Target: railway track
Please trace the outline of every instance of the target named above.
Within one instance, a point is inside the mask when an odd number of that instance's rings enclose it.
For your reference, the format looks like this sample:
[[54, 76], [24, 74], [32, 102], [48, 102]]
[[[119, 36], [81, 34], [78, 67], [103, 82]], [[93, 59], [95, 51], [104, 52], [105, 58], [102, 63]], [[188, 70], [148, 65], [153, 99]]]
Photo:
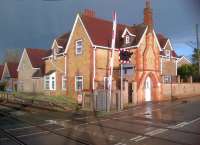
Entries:
[[[5, 117], [9, 117], [7, 118], [11, 119], [21, 122], [39, 129], [45, 132], [47, 132], [64, 138], [75, 142], [78, 143], [85, 145], [91, 145], [91, 143], [86, 140], [79, 137], [66, 135], [61, 134], [53, 130], [51, 130], [43, 126], [39, 125], [37, 125], [33, 122], [17, 118], [10, 114], [2, 111], [0, 111], [0, 115]], [[28, 145], [26, 144], [21, 140], [17, 137], [11, 134], [10, 132], [0, 128], [0, 132], [1, 131], [9, 138], [7, 139], [11, 139], [17, 143], [21, 145]], [[5, 106], [1, 104], [0, 104], [1, 106]], [[13, 109], [11, 106], [10, 108]], [[9, 108], [10, 107], [6, 106], [7, 107]]]

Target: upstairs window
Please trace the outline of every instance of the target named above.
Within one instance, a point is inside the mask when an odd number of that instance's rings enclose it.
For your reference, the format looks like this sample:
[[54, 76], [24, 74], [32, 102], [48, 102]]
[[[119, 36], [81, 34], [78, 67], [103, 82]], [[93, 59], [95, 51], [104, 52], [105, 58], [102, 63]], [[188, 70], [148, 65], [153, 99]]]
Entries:
[[167, 60], [170, 60], [171, 54], [170, 50], [166, 50], [165, 53]]
[[76, 43], [76, 55], [78, 55], [82, 54], [83, 47], [83, 43], [82, 42], [84, 41], [80, 40], [77, 40]]
[[128, 35], [126, 35], [125, 39], [125, 43], [128, 44], [130, 43], [130, 36]]

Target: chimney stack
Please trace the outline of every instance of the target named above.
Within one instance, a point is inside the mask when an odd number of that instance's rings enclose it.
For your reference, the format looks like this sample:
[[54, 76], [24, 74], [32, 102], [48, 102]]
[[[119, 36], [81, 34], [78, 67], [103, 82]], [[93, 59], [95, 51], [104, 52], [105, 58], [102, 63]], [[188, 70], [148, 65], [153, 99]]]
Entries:
[[90, 9], [85, 9], [83, 13], [83, 15], [91, 17], [96, 17], [96, 14], [94, 10]]
[[144, 24], [148, 26], [148, 32], [152, 32], [154, 26], [152, 25], [154, 25], [153, 22], [153, 14], [151, 6], [151, 0], [146, 0], [146, 6], [144, 10]]

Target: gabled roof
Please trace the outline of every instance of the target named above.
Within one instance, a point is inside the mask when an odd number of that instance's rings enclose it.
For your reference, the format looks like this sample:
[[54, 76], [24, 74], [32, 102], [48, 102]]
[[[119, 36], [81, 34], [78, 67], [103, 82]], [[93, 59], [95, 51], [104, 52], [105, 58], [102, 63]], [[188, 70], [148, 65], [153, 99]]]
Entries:
[[[83, 15], [81, 15], [81, 19], [86, 29], [86, 30], [90, 37], [94, 45], [102, 46], [106, 47], [110, 47], [111, 46], [112, 32], [112, 28], [113, 26], [112, 21], [110, 21], [94, 17]], [[134, 46], [138, 44], [147, 27], [147, 26], [143, 24], [131, 26], [122, 24], [117, 24], [116, 43], [116, 47], [119, 48], [122, 46], [123, 39], [121, 37], [123, 33], [126, 28], [134, 35], [136, 35], [135, 41], [130, 45]]]
[[26, 51], [27, 53], [33, 68], [40, 68], [43, 64], [44, 63], [42, 59], [43, 58], [47, 56], [48, 54], [48, 50], [41, 49], [31, 48], [26, 48]]
[[3, 72], [4, 66], [5, 65], [0, 65], [0, 80], [1, 80]]
[[157, 34], [157, 37], [160, 44], [161, 48], [164, 48], [168, 40], [168, 38], [167, 38], [162, 34], [158, 33], [160, 34]]
[[70, 32], [67, 32], [63, 34], [55, 39], [59, 47], [60, 46], [63, 48], [65, 48], [67, 44], [70, 34]]
[[177, 62], [179, 62], [184, 59], [189, 63], [192, 64], [192, 62], [183, 55], [184, 56], [179, 56]]
[[[169, 42], [171, 46], [170, 40], [164, 36], [164, 35], [159, 33], [158, 35], [157, 33], [157, 36], [159, 43], [161, 47], [161, 49], [164, 49], [167, 43]], [[175, 51], [173, 49], [171, 52], [171, 56], [173, 57], [177, 57], [177, 55]], [[165, 56], [165, 55], [164, 51], [160, 51], [160, 55]]]
[[18, 63], [12, 62], [7, 62], [6, 65], [7, 63], [8, 70], [11, 78], [18, 78], [18, 74], [17, 70], [18, 66]]

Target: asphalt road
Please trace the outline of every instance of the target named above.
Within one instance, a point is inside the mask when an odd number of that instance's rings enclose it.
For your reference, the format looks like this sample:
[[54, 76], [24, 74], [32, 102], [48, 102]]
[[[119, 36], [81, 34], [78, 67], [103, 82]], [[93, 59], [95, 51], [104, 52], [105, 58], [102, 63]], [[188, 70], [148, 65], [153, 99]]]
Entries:
[[143, 145], [200, 145], [200, 97], [199, 97], [173, 102], [151, 103], [134, 107], [127, 110], [102, 117], [94, 117], [93, 115], [86, 113], [81, 114], [70, 112], [52, 112], [30, 108], [24, 108], [16, 105], [11, 107], [0, 104], [0, 145], [60, 145], [89, 145], [87, 144], [96, 145], [130, 145], [134, 144]]

